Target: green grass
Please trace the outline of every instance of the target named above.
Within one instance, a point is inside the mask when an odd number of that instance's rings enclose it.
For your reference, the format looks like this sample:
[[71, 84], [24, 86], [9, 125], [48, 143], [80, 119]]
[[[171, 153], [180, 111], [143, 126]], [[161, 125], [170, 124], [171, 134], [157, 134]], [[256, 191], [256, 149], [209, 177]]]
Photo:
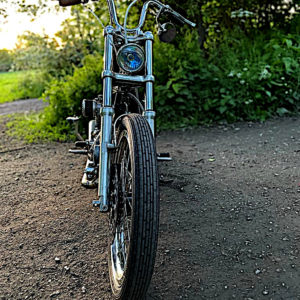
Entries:
[[6, 124], [8, 129], [7, 134], [11, 136], [19, 138], [28, 143], [38, 142], [43, 141], [53, 141], [62, 142], [71, 140], [75, 141], [75, 136], [71, 127], [71, 126], [64, 121], [60, 121], [57, 126], [53, 126], [49, 124], [42, 113], [33, 113], [28, 115], [20, 114], [15, 114], [10, 116], [10, 120]]
[[20, 71], [16, 72], [10, 72], [0, 73], [0, 103], [9, 102], [16, 100], [21, 98], [22, 94], [20, 90], [18, 88], [18, 83], [23, 79], [27, 72], [23, 71]]
[[44, 85], [41, 81], [39, 74], [36, 74], [35, 71], [18, 71], [16, 72], [8, 72], [0, 73], [0, 103], [10, 102], [19, 99], [36, 98], [40, 97], [44, 89]]

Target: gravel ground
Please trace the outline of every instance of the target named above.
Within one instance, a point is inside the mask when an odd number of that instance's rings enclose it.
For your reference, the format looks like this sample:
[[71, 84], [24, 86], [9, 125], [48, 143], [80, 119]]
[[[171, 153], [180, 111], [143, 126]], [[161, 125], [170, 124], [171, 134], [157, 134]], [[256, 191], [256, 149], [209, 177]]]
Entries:
[[[155, 270], [147, 299], [183, 299], [300, 299], [300, 216], [300, 118], [287, 118], [269, 121], [264, 124], [243, 123], [232, 126], [221, 126], [180, 131], [163, 132], [157, 139], [157, 145], [160, 152], [170, 152], [174, 159], [171, 163], [160, 163], [161, 185], [161, 213], [159, 243]], [[66, 154], [70, 144], [55, 143], [26, 145], [5, 135], [5, 120], [1, 120], [0, 131], [0, 299], [111, 299], [107, 265], [107, 217], [91, 206], [91, 202], [95, 197], [95, 190], [85, 190], [80, 184], [85, 158]]]

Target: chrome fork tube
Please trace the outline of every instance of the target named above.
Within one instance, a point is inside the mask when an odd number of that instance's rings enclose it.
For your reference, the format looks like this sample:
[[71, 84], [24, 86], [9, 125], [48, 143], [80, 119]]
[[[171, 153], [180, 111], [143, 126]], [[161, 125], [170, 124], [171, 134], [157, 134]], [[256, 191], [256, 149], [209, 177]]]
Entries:
[[[155, 119], [154, 104], [153, 92], [154, 80], [152, 79], [148, 79], [150, 80], [146, 82], [146, 99], [144, 116], [145, 116], [149, 124], [152, 131], [153, 135], [155, 134], [155, 130], [154, 119]], [[146, 51], [146, 76], [149, 78], [154, 78], [153, 75], [153, 35], [150, 31], [145, 33], [146, 39], [145, 49]]]
[[[110, 162], [109, 147], [111, 146], [112, 132], [112, 122], [114, 113], [114, 109], [112, 107], [112, 77], [104, 77], [103, 82], [103, 106], [101, 110], [101, 138], [100, 143], [101, 147], [100, 151], [99, 172], [98, 194], [99, 198], [100, 207], [100, 211], [107, 212], [109, 208], [109, 204], [108, 199], [110, 171]], [[105, 29], [105, 44], [104, 67], [104, 71], [112, 71], [113, 47], [113, 36], [112, 34], [114, 30], [112, 26], [107, 26]]]

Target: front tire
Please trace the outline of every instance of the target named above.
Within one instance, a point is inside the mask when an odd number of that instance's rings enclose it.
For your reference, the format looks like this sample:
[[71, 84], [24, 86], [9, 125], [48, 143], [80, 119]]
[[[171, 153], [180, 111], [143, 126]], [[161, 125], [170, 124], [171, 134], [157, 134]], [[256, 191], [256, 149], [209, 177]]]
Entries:
[[140, 300], [144, 298], [151, 280], [154, 267], [157, 244], [159, 221], [159, 192], [157, 162], [155, 142], [150, 127], [145, 118], [137, 114], [132, 114], [123, 118], [118, 135], [118, 147], [113, 159], [114, 163], [114, 170], [112, 174], [111, 198], [112, 208], [110, 220], [112, 232], [112, 240], [109, 244], [109, 267], [111, 286], [115, 298], [119, 300]]

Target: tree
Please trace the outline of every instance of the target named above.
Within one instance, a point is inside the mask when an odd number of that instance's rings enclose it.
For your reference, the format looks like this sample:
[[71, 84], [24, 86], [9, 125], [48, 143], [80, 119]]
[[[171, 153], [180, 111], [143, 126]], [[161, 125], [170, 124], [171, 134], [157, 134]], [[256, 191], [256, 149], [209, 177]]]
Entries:
[[57, 67], [57, 59], [58, 55], [56, 50], [58, 46], [57, 40], [49, 38], [47, 35], [40, 35], [35, 33], [29, 32], [25, 32], [24, 34], [18, 37], [18, 41], [17, 46], [14, 52], [14, 65], [15, 69], [20, 70], [47, 70], [47, 72], [51, 74]]
[[[99, 24], [95, 18], [85, 11], [80, 6], [72, 7], [71, 15], [72, 13], [72, 17], [64, 21], [62, 25], [62, 29], [58, 32], [57, 31], [56, 37], [60, 39], [60, 45], [59, 52], [62, 59], [68, 59], [71, 64], [76, 66], [80, 65], [82, 60], [85, 55], [91, 54], [97, 52], [101, 52], [103, 48], [103, 42], [101, 38], [102, 34], [102, 29]], [[104, 14], [103, 9], [97, 9], [97, 14], [100, 16]], [[100, 18], [105, 19], [105, 17], [103, 16]]]
[[[103, 47], [103, 43], [101, 38], [102, 34], [102, 29], [95, 19], [88, 14], [81, 6], [72, 7], [71, 13], [71, 17], [62, 23], [62, 29], [56, 33], [56, 38], [51, 38], [46, 35], [41, 35], [31, 32], [27, 32], [19, 36], [17, 46], [14, 52], [14, 61], [15, 69], [36, 69], [44, 71], [53, 76], [58, 77], [68, 74], [72, 74], [74, 67], [82, 65], [82, 61], [85, 56], [96, 52], [100, 52]], [[101, 15], [105, 10], [96, 8], [98, 15]], [[103, 15], [102, 19], [106, 19]]]

